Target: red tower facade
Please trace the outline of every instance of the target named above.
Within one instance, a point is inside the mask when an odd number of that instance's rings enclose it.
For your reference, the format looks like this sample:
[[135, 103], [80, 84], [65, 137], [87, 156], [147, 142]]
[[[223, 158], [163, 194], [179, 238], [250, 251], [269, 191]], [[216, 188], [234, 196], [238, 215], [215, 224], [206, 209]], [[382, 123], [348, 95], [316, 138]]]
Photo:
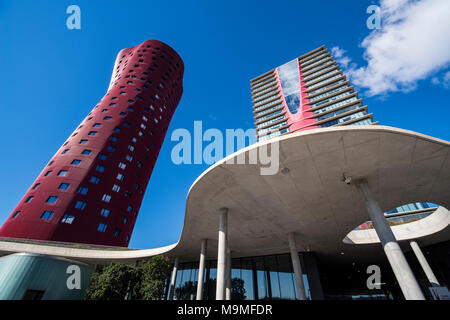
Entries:
[[116, 246], [128, 246], [143, 197], [171, 119], [182, 95], [182, 80], [184, 69], [183, 61], [173, 49], [158, 40], [148, 40], [135, 47], [121, 50], [117, 56], [108, 92], [87, 116], [57, 152], [32, 185], [0, 230], [0, 237], [19, 238]]

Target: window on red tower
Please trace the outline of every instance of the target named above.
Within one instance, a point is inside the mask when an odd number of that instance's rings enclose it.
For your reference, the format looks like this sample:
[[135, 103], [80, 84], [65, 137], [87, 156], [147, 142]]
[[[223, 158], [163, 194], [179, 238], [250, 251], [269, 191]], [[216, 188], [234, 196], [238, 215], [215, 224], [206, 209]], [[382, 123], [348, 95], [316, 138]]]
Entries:
[[107, 225], [102, 223], [101, 222], [98, 226], [97, 230], [100, 232], [105, 232], [107, 228]]

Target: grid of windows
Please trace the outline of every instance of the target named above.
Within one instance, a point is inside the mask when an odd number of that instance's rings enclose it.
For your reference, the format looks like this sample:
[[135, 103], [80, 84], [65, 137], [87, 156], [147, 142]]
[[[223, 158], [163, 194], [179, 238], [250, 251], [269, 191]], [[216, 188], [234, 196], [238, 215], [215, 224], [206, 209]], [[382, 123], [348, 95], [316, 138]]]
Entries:
[[[69, 210], [86, 210], [88, 202], [90, 208], [96, 208], [100, 201], [110, 203], [116, 196], [118, 200], [128, 197], [131, 204], [139, 205], [143, 193], [138, 185], [146, 185], [154, 163], [144, 166], [134, 158], [138, 157], [147, 162], [155, 161], [172, 114], [181, 96], [182, 88], [182, 68], [180, 62], [172, 61], [168, 65], [161, 63], [146, 66], [141, 63], [148, 59], [148, 55], [160, 58], [170, 56], [166, 53], [155, 55], [149, 52], [145, 54], [121, 59], [121, 67], [114, 71], [110, 89], [107, 93], [63, 144], [60, 154], [69, 154], [73, 157], [55, 157], [48, 165], [55, 166], [59, 181], [55, 182], [51, 179], [40, 179], [44, 185], [41, 189], [61, 197], [58, 204], [58, 196], [45, 194], [40, 204], [57, 204], [62, 207], [68, 204], [67, 213], [62, 217], [58, 215], [59, 222], [69, 225], [73, 223], [76, 216]], [[67, 203], [63, 200], [68, 194], [50, 192], [50, 188], [59, 192], [71, 190], [76, 198]], [[151, 154], [142, 154], [150, 148], [138, 144], [144, 135], [152, 146]], [[137, 186], [137, 197], [120, 185], [126, 174], [128, 187], [131, 191]], [[125, 244], [125, 236], [129, 239], [129, 234], [112, 241], [110, 237], [111, 244]], [[121, 173], [109, 172], [108, 161], [111, 161], [111, 169], [118, 163]], [[118, 236], [121, 231], [110, 226], [112, 232], [107, 232], [108, 237]], [[94, 200], [82, 201], [88, 193], [88, 187]], [[117, 175], [116, 185], [111, 184], [109, 176]], [[47, 177], [52, 174], [52, 170], [44, 170], [42, 175]], [[47, 213], [41, 217], [46, 220], [51, 219], [51, 214]], [[101, 144], [109, 137], [110, 146]], [[121, 139], [126, 139], [129, 143], [120, 144]], [[104, 211], [102, 216], [107, 217], [110, 211]], [[165, 48], [158, 41], [156, 47]], [[35, 183], [33, 189], [37, 189], [40, 183]], [[106, 224], [100, 229], [103, 233], [106, 229]], [[38, 202], [30, 196], [28, 201]], [[103, 177], [105, 170], [108, 176]], [[120, 114], [126, 119], [116, 116]], [[94, 231], [98, 221], [93, 226]], [[153, 76], [150, 74], [157, 69]], [[131, 70], [129, 66], [135, 66]], [[113, 194], [109, 188], [113, 188]]]

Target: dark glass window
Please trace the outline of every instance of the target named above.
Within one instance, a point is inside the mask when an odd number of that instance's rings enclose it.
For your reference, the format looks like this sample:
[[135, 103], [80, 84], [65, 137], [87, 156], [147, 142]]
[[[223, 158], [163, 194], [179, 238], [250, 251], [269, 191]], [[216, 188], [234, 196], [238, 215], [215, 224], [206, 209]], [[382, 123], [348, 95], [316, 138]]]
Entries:
[[52, 211], [44, 211], [40, 218], [46, 220], [52, 219], [50, 218], [53, 216], [54, 212]]
[[77, 191], [77, 193], [84, 195], [86, 195], [88, 191], [88, 188], [80, 186]]
[[61, 170], [58, 172], [58, 176], [66, 176], [66, 175], [68, 171], [66, 170]]
[[75, 218], [73, 215], [65, 214], [61, 220], [62, 223], [71, 224], [72, 224]]
[[27, 289], [21, 300], [42, 300], [43, 297], [45, 293], [45, 291], [41, 290], [37, 290]]
[[49, 196], [49, 197], [46, 201], [46, 203], [56, 203], [56, 202], [58, 199], [58, 197], [56, 196]]
[[90, 178], [90, 182], [96, 184], [98, 184], [100, 182], [100, 178], [96, 177], [97, 176], [93, 176]]
[[61, 183], [59, 187], [57, 188], [60, 190], [67, 190], [69, 188], [70, 184], [68, 183]]
[[86, 202], [81, 201], [77, 201], [75, 205], [76, 210], [77, 209], [84, 210], [86, 206]]
[[108, 217], [110, 213], [110, 210], [106, 209], [103, 208], [100, 213], [101, 216]]
[[11, 217], [11, 219], [13, 219], [17, 217], [20, 213], [22, 211], [16, 211]]

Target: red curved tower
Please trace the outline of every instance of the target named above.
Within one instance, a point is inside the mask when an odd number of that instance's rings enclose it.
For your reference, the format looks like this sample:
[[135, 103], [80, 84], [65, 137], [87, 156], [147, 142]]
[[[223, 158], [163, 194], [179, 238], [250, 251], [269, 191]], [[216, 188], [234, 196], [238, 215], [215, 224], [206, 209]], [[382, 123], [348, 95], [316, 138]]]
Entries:
[[121, 50], [117, 56], [108, 92], [87, 116], [57, 152], [32, 185], [0, 230], [0, 237], [33, 239], [117, 246], [128, 246], [131, 235], [144, 194], [172, 116], [182, 95], [182, 80], [184, 69], [183, 61], [175, 51], [167, 45], [157, 40], [148, 40], [137, 46]]

